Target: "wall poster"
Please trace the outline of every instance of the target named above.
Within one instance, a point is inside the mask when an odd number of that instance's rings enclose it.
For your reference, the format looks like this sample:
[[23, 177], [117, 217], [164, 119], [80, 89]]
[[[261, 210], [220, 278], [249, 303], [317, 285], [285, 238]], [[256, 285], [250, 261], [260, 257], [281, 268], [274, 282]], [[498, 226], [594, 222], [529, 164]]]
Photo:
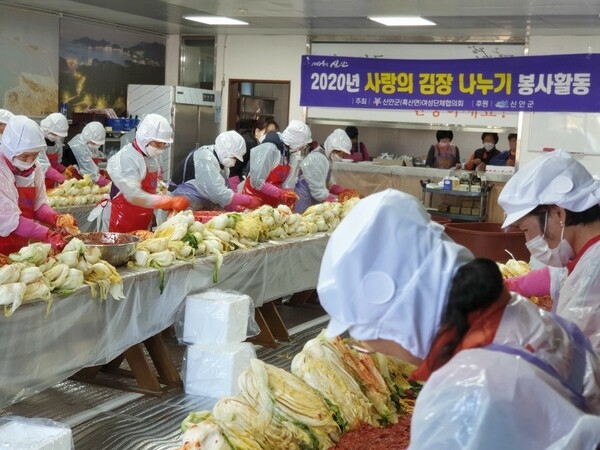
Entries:
[[150, 35], [62, 19], [60, 26], [60, 71], [59, 96], [61, 101], [67, 102], [69, 112], [81, 112], [86, 110], [112, 108], [120, 117], [126, 114], [127, 102], [126, 97], [128, 84], [140, 84], [161, 85], [165, 84], [165, 47], [166, 39]]

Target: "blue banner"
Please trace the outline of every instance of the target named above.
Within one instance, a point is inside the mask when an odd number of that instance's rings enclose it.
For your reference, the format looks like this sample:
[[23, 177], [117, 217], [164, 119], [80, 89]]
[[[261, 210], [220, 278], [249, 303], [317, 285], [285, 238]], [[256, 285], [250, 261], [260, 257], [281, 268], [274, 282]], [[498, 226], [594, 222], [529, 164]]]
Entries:
[[426, 110], [437, 109], [479, 111], [572, 112], [600, 112], [600, 54], [573, 54], [477, 59], [421, 60], [406, 60], [308, 55], [302, 56], [301, 87], [300, 106], [383, 109], [411, 109]]

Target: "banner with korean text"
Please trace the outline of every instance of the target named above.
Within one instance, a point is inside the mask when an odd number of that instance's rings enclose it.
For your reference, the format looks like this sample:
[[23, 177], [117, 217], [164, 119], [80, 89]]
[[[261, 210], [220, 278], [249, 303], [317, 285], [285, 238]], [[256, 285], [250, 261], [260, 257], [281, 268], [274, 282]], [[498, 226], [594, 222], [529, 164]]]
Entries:
[[553, 112], [600, 112], [600, 54], [572, 54], [570, 55], [520, 56], [482, 59], [410, 60], [308, 55], [302, 57], [300, 106], [347, 108], [365, 108], [383, 110], [405, 109], [422, 110], [441, 109], [466, 111]]

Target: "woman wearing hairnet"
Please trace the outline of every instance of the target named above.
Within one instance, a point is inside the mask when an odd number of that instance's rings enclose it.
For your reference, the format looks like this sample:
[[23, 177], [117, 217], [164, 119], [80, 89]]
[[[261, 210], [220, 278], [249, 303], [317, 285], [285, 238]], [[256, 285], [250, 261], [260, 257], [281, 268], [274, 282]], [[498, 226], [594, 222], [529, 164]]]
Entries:
[[294, 189], [299, 174], [300, 164], [303, 158], [303, 153], [308, 150], [312, 140], [310, 128], [303, 122], [298, 120], [292, 120], [281, 134], [281, 138], [289, 153], [288, 164], [279, 166], [275, 169], [275, 173], [270, 176], [270, 182], [278, 187], [286, 189]]
[[40, 127], [44, 135], [46, 146], [46, 151], [38, 153], [38, 161], [45, 171], [46, 187], [50, 188], [54, 187], [58, 184], [62, 184], [65, 180], [64, 174], [65, 166], [61, 164], [63, 153], [63, 148], [62, 139], [68, 135], [68, 123], [66, 117], [60, 113], [53, 113], [41, 120]]
[[65, 150], [63, 160], [63, 164], [67, 166], [74, 165], [74, 170], [73, 177], [81, 179], [84, 175], [89, 174], [92, 181], [102, 187], [107, 185], [110, 181], [105, 177], [101, 175], [98, 167], [99, 157], [99, 148], [105, 144], [106, 133], [103, 124], [97, 121], [86, 124], [81, 133], [78, 134], [69, 141], [68, 146]]
[[[331, 318], [325, 333], [331, 337], [347, 332], [362, 343], [354, 349], [382, 352], [419, 365], [411, 377], [426, 382], [417, 399], [412, 420], [410, 449], [500, 449], [593, 448], [600, 440], [600, 417], [589, 416], [600, 412], [600, 361], [586, 339], [576, 327], [547, 313], [516, 293], [511, 294], [505, 289], [496, 263], [486, 259], [475, 259], [470, 252], [447, 237], [442, 226], [432, 221], [417, 198], [390, 188], [361, 200], [331, 235], [323, 257], [317, 286], [320, 302]], [[572, 447], [586, 433], [594, 434], [586, 446]]]
[[[236, 161], [242, 161], [246, 150], [245, 142], [242, 136], [235, 131], [231, 130], [218, 134], [214, 145], [203, 146], [190, 152], [184, 161], [182, 167], [176, 169], [173, 178], [177, 181], [171, 180], [170, 186], [176, 186], [173, 193], [189, 199], [191, 210], [207, 210], [224, 209], [228, 211], [236, 211], [255, 207], [259, 204], [253, 197], [235, 192], [229, 187], [226, 181], [229, 177], [229, 169], [235, 165]], [[188, 170], [189, 165], [193, 167], [193, 172]]]
[[320, 147], [310, 153], [300, 164], [301, 171], [300, 176], [296, 184], [295, 190], [299, 197], [295, 207], [295, 212], [302, 213], [310, 206], [325, 201], [337, 201], [338, 197], [342, 192], [346, 192], [350, 196], [359, 196], [356, 192], [349, 189], [345, 189], [334, 182], [332, 178], [331, 163], [335, 161], [342, 161], [344, 154], [349, 155], [353, 144], [344, 129], [335, 129], [328, 137], [323, 145], [324, 149]]
[[67, 244], [61, 235], [48, 227], [61, 228], [60, 224], [76, 225], [75, 219], [68, 214], [60, 215], [48, 206], [43, 171], [35, 162], [39, 152], [45, 151], [45, 141], [40, 127], [30, 119], [24, 116], [13, 116], [9, 121], [2, 135], [0, 147], [0, 224], [0, 253], [7, 254], [14, 252], [27, 245], [30, 239], [50, 243], [55, 251], [60, 251]]
[[189, 201], [184, 197], [173, 197], [161, 195], [157, 195], [158, 174], [160, 167], [159, 157], [163, 152], [166, 146], [172, 142], [172, 129], [165, 117], [155, 114], [149, 114], [143, 119], [138, 127], [134, 141], [124, 147], [108, 160], [107, 171], [112, 180], [109, 232], [129, 232], [142, 229], [149, 229], [152, 221], [154, 209], [173, 210], [181, 211], [188, 207]]
[[248, 175], [243, 185], [243, 193], [254, 196], [260, 205], [267, 204], [275, 207], [281, 203], [289, 205], [293, 205], [298, 198], [295, 192], [281, 188], [282, 183], [289, 172], [288, 155], [285, 146], [280, 137], [279, 133], [272, 131], [266, 134], [262, 143], [252, 149], [250, 160], [250, 169]]
[[553, 300], [553, 312], [576, 323], [590, 340], [596, 350], [600, 351], [600, 255], [600, 181], [594, 179], [584, 166], [570, 156], [568, 152], [558, 150], [542, 155], [521, 168], [506, 184], [499, 197], [498, 201], [507, 215], [502, 227], [513, 225], [524, 231], [527, 246], [532, 256], [547, 266], [522, 277], [507, 280], [508, 288], [527, 296], [551, 295]]

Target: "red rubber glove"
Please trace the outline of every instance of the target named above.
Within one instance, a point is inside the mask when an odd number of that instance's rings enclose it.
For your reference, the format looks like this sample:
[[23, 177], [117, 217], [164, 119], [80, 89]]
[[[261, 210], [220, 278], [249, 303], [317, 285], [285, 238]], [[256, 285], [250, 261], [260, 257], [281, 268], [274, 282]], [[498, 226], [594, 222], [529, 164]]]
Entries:
[[53, 167], [51, 167], [46, 171], [45, 178], [49, 179], [60, 184], [64, 183], [65, 179], [65, 177], [63, 174]]
[[280, 194], [279, 199], [279, 201], [284, 204], [288, 206], [289, 206], [292, 210], [295, 203], [299, 198], [298, 194], [295, 192], [291, 190], [285, 190]]
[[336, 202], [338, 200], [336, 196], [332, 194], [329, 194], [324, 200], [324, 202]]
[[254, 209], [260, 206], [261, 202], [258, 198], [250, 195], [244, 194], [234, 193], [231, 202], [224, 208], [228, 211], [242, 211], [245, 209]]
[[154, 202], [153, 207], [157, 209], [170, 210], [181, 211], [187, 209], [189, 206], [189, 199], [184, 196], [176, 196], [172, 197], [168, 196], [158, 196], [157, 200]]
[[49, 229], [44, 239], [45, 242], [50, 244], [56, 252], [60, 252], [63, 250], [67, 243], [61, 234], [55, 232]]
[[101, 175], [100, 176], [97, 182], [97, 184], [101, 187], [103, 187], [109, 184], [111, 181], [105, 177]]

